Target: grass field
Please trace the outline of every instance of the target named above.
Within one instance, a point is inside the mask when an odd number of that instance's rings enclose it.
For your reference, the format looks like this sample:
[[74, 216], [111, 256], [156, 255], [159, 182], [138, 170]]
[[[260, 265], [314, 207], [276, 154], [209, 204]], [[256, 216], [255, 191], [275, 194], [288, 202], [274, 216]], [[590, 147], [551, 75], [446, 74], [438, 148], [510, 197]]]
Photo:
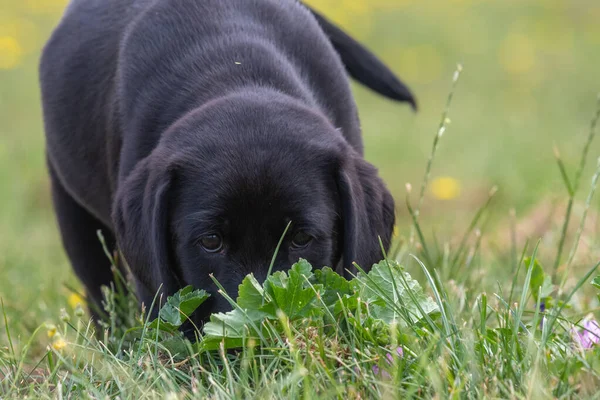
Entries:
[[[431, 272], [437, 269], [449, 300], [446, 316], [432, 322], [426, 342], [443, 344], [434, 349], [408, 341], [405, 356], [412, 345], [414, 365], [439, 360], [440, 370], [408, 369], [394, 376], [396, 386], [374, 374], [346, 394], [332, 372], [329, 358], [318, 368], [311, 364], [303, 371], [288, 367], [306, 355], [287, 350], [247, 371], [255, 373], [267, 371], [261, 381], [235, 375], [241, 361], [234, 362], [227, 374], [221, 362], [192, 361], [187, 378], [176, 378], [157, 353], [138, 353], [125, 362], [96, 343], [89, 347], [106, 363], [101, 376], [118, 381], [103, 393], [113, 397], [123, 388], [124, 397], [164, 397], [167, 392], [192, 393], [193, 373], [208, 374], [216, 383], [201, 380], [197, 394], [221, 398], [284, 395], [293, 381], [293, 397], [320, 394], [329, 397], [394, 396], [394, 388], [402, 387], [403, 394], [480, 397], [591, 396], [600, 376], [598, 350], [573, 349], [565, 342], [569, 326], [561, 317], [575, 323], [590, 312], [599, 317], [597, 291], [587, 282], [571, 297], [569, 307], [553, 315], [566, 326], [562, 333], [536, 332], [535, 302], [529, 298], [526, 271], [535, 264], [523, 263], [514, 288], [513, 280], [520, 255], [529, 239], [526, 255], [530, 257], [539, 238], [537, 257], [549, 277], [558, 263], [553, 297], [562, 301], [600, 258], [598, 200], [592, 198], [574, 262], [567, 266], [600, 151], [600, 141], [592, 141], [572, 209], [572, 222], [561, 236], [569, 196], [554, 156], [558, 148], [572, 185], [596, 108], [596, 97], [600, 89], [600, 3], [594, 0], [310, 0], [313, 4], [380, 55], [418, 95], [419, 113], [381, 98], [361, 87], [354, 85], [365, 137], [366, 157], [377, 166], [397, 199], [399, 260], [430, 294], [434, 294], [420, 265], [408, 255], [415, 252]], [[0, 3], [0, 294], [16, 354], [32, 341], [22, 365], [27, 374], [42, 359], [39, 375], [50, 379], [21, 381], [13, 376], [8, 336], [4, 329], [0, 330], [0, 381], [0, 397], [24, 395], [57, 397], [63, 373], [49, 370], [61, 363], [59, 350], [50, 350], [55, 362], [48, 365], [47, 348], [52, 342], [43, 329], [35, 336], [31, 335], [46, 322], [58, 324], [61, 307], [73, 312], [65, 284], [79, 288], [61, 248], [51, 208], [44, 159], [43, 133], [36, 72], [40, 49], [62, 12], [65, 0], [28, 0]], [[404, 203], [407, 182], [412, 183], [411, 201], [415, 207], [432, 144], [438, 128], [457, 63], [465, 66], [453, 97], [446, 130], [438, 145], [420, 215], [427, 257]], [[456, 343], [467, 343], [467, 348], [491, 344], [481, 340], [487, 329], [509, 329], [512, 333], [483, 359], [470, 349], [459, 358]], [[498, 190], [484, 214], [469, 237], [461, 254], [459, 242], [479, 207], [485, 204], [492, 186]], [[79, 386], [100, 399], [103, 395], [99, 376]], [[152, 364], [147, 375], [136, 375], [135, 362]], [[490, 305], [490, 314], [478, 312], [485, 291]], [[339, 339], [339, 343], [368, 345], [351, 335]], [[368, 359], [386, 358], [385, 346], [380, 346]], [[555, 263], [561, 237], [566, 237], [562, 259]], [[454, 339], [445, 324], [461, 327]], [[469, 385], [488, 385], [489, 391], [472, 389]], [[271, 389], [259, 393], [255, 387], [271, 384]], [[270, 372], [278, 368], [291, 373], [282, 376]], [[527, 351], [514, 350], [522, 339]], [[228, 388], [240, 382], [239, 391]], [[552, 384], [539, 385], [546, 377]], [[510, 298], [520, 304], [501, 302]], [[76, 338], [64, 335], [68, 343]]]

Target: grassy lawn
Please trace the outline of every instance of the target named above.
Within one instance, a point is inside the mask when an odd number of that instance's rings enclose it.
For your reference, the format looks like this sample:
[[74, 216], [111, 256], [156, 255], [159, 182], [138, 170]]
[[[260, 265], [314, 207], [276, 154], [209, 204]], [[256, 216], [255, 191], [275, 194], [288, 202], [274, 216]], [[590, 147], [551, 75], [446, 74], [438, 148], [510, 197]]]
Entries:
[[[399, 252], [393, 254], [438, 307], [429, 317], [422, 313], [411, 329], [408, 323], [390, 324], [389, 312], [365, 322], [381, 329], [381, 340], [374, 340], [351, 323], [335, 334], [327, 330], [332, 321], [300, 315], [296, 320], [274, 315], [267, 323], [271, 339], [257, 338], [253, 346], [214, 352], [189, 346], [177, 357], [169, 358], [174, 339], [130, 316], [128, 321], [145, 332], [127, 349], [121, 326], [101, 345], [86, 329], [86, 318], [76, 316], [66, 285], [79, 288], [60, 245], [49, 196], [37, 78], [37, 62], [41, 46], [60, 17], [66, 0], [23, 0], [0, 4], [0, 296], [9, 330], [0, 322], [0, 398], [44, 397], [75, 396], [136, 398], [233, 397], [411, 397], [592, 397], [600, 377], [600, 351], [573, 339], [572, 324], [583, 326], [585, 316], [599, 317], [598, 290], [588, 283], [599, 273], [586, 276], [600, 258], [597, 196], [586, 206], [600, 148], [600, 140], [591, 141], [577, 193], [573, 196], [572, 223], [562, 232], [569, 196], [554, 155], [557, 148], [572, 186], [588, 136], [600, 86], [600, 3], [594, 0], [308, 0], [362, 41], [390, 65], [417, 95], [420, 110], [416, 114], [355, 85], [368, 159], [376, 165], [397, 199]], [[464, 66], [436, 153], [419, 217], [420, 238], [405, 203], [406, 183], [412, 183], [411, 204], [415, 208], [428, 160], [458, 62]], [[468, 227], [494, 186], [498, 190], [471, 232]], [[403, 300], [417, 308], [422, 302], [407, 290]], [[48, 338], [46, 322], [56, 325], [59, 336]], [[531, 257], [539, 240], [536, 256], [539, 263], [522, 261], [522, 255]], [[61, 307], [71, 315], [69, 324], [60, 321]], [[566, 238], [562, 258], [556, 262], [562, 236]], [[432, 275], [431, 279], [411, 254], [416, 254]], [[577, 243], [577, 231], [584, 213], [588, 213]], [[543, 321], [539, 302], [549, 306]], [[384, 290], [379, 299], [393, 308]], [[570, 253], [576, 242], [579, 246], [570, 264]], [[349, 324], [347, 314], [336, 322]], [[540, 286], [549, 292], [538, 298]], [[463, 233], [470, 233], [462, 246]], [[311, 351], [311, 346], [328, 351]]]

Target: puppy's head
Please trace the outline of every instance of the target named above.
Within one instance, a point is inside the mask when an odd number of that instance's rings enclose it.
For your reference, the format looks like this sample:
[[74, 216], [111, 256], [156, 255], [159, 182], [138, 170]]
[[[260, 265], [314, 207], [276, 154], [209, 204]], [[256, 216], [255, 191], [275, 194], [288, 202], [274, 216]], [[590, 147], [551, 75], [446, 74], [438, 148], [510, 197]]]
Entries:
[[198, 320], [205, 319], [211, 312], [227, 310], [228, 304], [217, 292], [210, 275], [214, 276], [234, 299], [243, 277], [252, 272], [259, 281], [265, 278], [276, 247], [289, 223], [289, 228], [275, 257], [273, 271], [285, 270], [300, 258], [307, 259], [314, 267], [331, 266], [341, 271], [353, 270], [352, 263], [356, 262], [366, 269], [382, 258], [378, 236], [388, 247], [394, 222], [394, 204], [391, 196], [373, 167], [348, 145], [341, 134], [320, 115], [289, 100], [276, 101], [259, 97], [238, 96], [220, 100], [186, 116], [171, 128], [151, 155], [139, 163], [118, 191], [113, 214], [119, 245], [138, 282], [138, 289], [147, 303], [161, 286], [163, 293], [170, 294], [186, 284], [207, 290], [213, 295], [199, 313]]

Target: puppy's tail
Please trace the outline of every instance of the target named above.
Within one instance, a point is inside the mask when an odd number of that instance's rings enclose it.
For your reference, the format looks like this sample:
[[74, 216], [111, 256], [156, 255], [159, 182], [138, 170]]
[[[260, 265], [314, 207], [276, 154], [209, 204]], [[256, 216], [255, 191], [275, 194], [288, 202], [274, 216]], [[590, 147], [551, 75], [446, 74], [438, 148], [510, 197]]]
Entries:
[[351, 77], [365, 86], [382, 95], [391, 99], [402, 102], [408, 102], [415, 111], [417, 107], [416, 99], [408, 87], [398, 79], [390, 69], [369, 50], [332, 23], [319, 13], [307, 6], [306, 6], [312, 13], [340, 56], [343, 63], [347, 71]]

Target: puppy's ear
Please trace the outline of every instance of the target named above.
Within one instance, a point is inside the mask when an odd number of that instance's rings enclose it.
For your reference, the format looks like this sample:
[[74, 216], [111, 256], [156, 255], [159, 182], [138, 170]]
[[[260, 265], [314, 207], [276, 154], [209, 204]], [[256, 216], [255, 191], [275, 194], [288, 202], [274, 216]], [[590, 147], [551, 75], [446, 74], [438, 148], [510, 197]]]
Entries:
[[169, 225], [169, 194], [172, 187], [175, 174], [175, 169], [160, 162], [154, 162], [152, 155], [139, 163], [131, 174], [120, 187], [116, 194], [113, 209], [113, 221], [115, 228], [115, 232], [120, 249], [135, 278], [141, 300], [150, 303], [160, 286], [163, 294], [170, 295], [178, 289], [178, 280], [172, 269], [170, 257], [171, 241]]
[[377, 169], [355, 154], [351, 159], [343, 163], [339, 169], [337, 178], [340, 200], [343, 231], [343, 263], [344, 273], [347, 274], [346, 270], [356, 274], [356, 268], [351, 264], [355, 262], [367, 272], [375, 264], [384, 258], [379, 241], [379, 236], [386, 252], [388, 251], [395, 221], [394, 199], [381, 179], [377, 176]]
[[397, 101], [408, 102], [416, 111], [417, 107], [416, 99], [408, 87], [398, 79], [390, 69], [370, 51], [364, 46], [351, 37], [320, 14], [309, 8], [311, 12], [315, 17], [324, 32], [329, 38], [333, 46], [339, 55], [349, 75], [357, 81], [376, 92], [384, 96]]

